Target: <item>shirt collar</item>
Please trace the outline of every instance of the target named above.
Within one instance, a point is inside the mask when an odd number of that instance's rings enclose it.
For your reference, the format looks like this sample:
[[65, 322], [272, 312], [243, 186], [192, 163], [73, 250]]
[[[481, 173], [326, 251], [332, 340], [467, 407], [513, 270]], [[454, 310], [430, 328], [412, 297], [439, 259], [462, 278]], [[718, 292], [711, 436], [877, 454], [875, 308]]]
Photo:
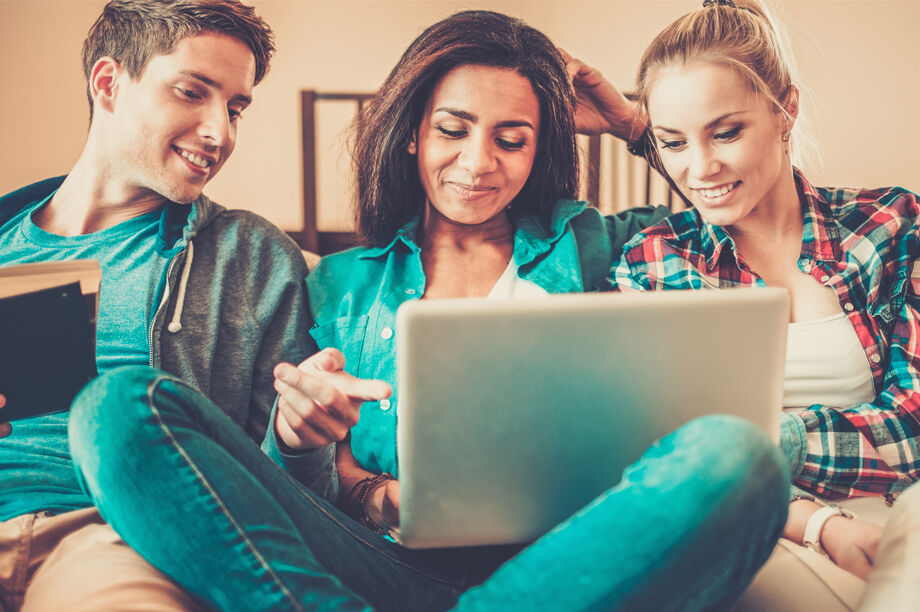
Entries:
[[420, 248], [417, 243], [418, 229], [420, 221], [420, 216], [414, 216], [398, 230], [396, 234], [390, 242], [382, 246], [372, 247], [366, 249], [358, 257], [362, 259], [381, 258], [386, 256], [393, 251], [401, 244], [412, 252], [419, 252]]
[[[564, 235], [569, 221], [583, 211], [587, 206], [586, 202], [567, 200], [560, 200], [554, 207], [548, 228], [542, 218], [529, 214], [517, 214], [512, 217], [515, 229], [514, 257], [518, 266], [525, 265], [550, 249], [550, 247]], [[417, 239], [420, 220], [420, 216], [415, 216], [399, 229], [393, 239], [385, 245], [366, 249], [359, 257], [363, 259], [384, 257], [401, 245], [416, 253], [420, 251]]]
[[816, 260], [827, 261], [841, 261], [840, 233], [831, 213], [831, 204], [822, 190], [812, 186], [797, 169], [794, 169], [795, 177], [802, 204], [803, 220], [803, 237], [801, 253]]
[[542, 218], [529, 214], [518, 214], [513, 219], [515, 230], [514, 253], [515, 262], [519, 266], [525, 266], [550, 250], [553, 245], [564, 235], [571, 219], [581, 213], [587, 206], [587, 202], [568, 200], [559, 200], [553, 208], [548, 226]]
[[[797, 168], [792, 168], [803, 215], [803, 229], [802, 254], [818, 260], [831, 261], [840, 261], [839, 232], [831, 220], [830, 204], [820, 191], [811, 185]], [[702, 242], [701, 247], [706, 259], [707, 272], [713, 272], [717, 267], [726, 246], [730, 249], [734, 263], [738, 264], [733, 240], [724, 228], [710, 224], [700, 217]]]
[[705, 256], [706, 260], [707, 273], [714, 272], [722, 256], [723, 250], [727, 247], [730, 251], [735, 264], [737, 265], [737, 257], [734, 243], [727, 231], [720, 226], [713, 225], [704, 220], [697, 210], [693, 211], [698, 217], [702, 226], [701, 231], [701, 249]]

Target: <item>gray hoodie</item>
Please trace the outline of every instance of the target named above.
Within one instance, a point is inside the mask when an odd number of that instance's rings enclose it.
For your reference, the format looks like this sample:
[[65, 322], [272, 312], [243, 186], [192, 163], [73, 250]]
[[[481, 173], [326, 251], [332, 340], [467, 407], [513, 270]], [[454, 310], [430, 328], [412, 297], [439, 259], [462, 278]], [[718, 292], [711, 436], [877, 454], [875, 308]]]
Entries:
[[[151, 365], [186, 380], [214, 402], [258, 444], [265, 437], [275, 399], [272, 370], [279, 361], [298, 363], [317, 350], [309, 332], [312, 322], [305, 289], [306, 265], [298, 246], [278, 228], [256, 214], [246, 211], [225, 209], [202, 195], [190, 205], [167, 204], [161, 217], [156, 249], [166, 251], [181, 248], [168, 264], [155, 301], [149, 308], [148, 334]], [[58, 188], [65, 177], [57, 177], [32, 184], [0, 198], [0, 226], [24, 207], [37, 203]], [[302, 480], [305, 472], [321, 494], [335, 494], [329, 488], [335, 474], [331, 447], [295, 457]]]

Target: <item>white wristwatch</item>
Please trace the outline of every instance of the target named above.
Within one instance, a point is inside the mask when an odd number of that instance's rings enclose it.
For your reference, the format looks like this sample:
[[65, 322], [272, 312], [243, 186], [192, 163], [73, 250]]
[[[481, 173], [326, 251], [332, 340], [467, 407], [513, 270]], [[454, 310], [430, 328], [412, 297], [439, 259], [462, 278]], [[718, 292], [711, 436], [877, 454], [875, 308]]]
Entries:
[[821, 535], [827, 521], [834, 516], [842, 516], [848, 519], [855, 519], [855, 514], [836, 505], [826, 505], [814, 512], [807, 522], [803, 538], [803, 545], [818, 553], [827, 556], [826, 552], [821, 544]]

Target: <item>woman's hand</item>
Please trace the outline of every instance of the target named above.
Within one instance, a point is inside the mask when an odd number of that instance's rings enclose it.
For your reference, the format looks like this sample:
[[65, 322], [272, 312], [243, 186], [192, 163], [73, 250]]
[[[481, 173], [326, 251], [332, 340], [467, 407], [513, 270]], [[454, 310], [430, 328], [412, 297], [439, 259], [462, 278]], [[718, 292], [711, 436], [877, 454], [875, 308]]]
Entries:
[[400, 489], [398, 480], [386, 480], [379, 484], [368, 493], [366, 500], [366, 508], [368, 515], [374, 522], [383, 527], [392, 528], [399, 527], [399, 505]]
[[645, 130], [646, 124], [644, 114], [639, 111], [634, 103], [626, 99], [598, 70], [571, 56], [560, 48], [561, 53], [566, 61], [566, 69], [575, 92], [577, 100], [575, 116], [576, 131], [583, 134], [593, 135], [609, 133], [620, 139], [630, 143], [641, 137]]
[[843, 569], [848, 571], [865, 580], [872, 568], [882, 532], [882, 527], [871, 523], [854, 519], [850, 519], [840, 516], [829, 518], [821, 532], [820, 543], [834, 562]]
[[336, 349], [329, 348], [316, 353], [296, 367], [288, 363], [280, 363], [274, 368], [275, 381], [274, 386], [279, 395], [275, 429], [278, 438], [287, 446], [296, 450], [307, 450], [343, 440], [358, 420], [361, 405], [366, 401], [376, 401], [390, 396], [391, 388], [384, 381], [355, 378], [343, 370], [345, 363], [344, 355]]
[[[871, 569], [881, 536], [882, 528], [874, 524], [841, 516], [831, 516], [824, 525], [820, 535], [820, 544], [836, 565], [864, 580]], [[822, 506], [811, 500], [799, 499], [791, 503], [783, 537], [799, 544], [803, 543], [804, 534], [808, 521]]]

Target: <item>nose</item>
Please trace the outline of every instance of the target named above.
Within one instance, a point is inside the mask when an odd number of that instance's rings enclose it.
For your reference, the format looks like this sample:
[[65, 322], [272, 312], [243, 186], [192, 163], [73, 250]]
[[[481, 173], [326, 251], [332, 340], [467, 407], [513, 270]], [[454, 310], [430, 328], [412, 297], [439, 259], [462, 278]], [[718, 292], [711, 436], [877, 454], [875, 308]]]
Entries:
[[226, 147], [232, 140], [234, 127], [231, 123], [227, 107], [220, 103], [209, 104], [204, 106], [198, 130], [199, 135], [209, 144], [215, 147]]
[[494, 144], [489, 137], [483, 134], [471, 134], [470, 137], [464, 140], [458, 159], [459, 165], [473, 176], [479, 176], [495, 170], [497, 165], [497, 159], [494, 149]]
[[713, 148], [706, 146], [701, 147], [697, 147], [693, 153], [690, 166], [690, 173], [692, 178], [700, 180], [716, 175], [720, 170], [722, 165], [714, 153]]

